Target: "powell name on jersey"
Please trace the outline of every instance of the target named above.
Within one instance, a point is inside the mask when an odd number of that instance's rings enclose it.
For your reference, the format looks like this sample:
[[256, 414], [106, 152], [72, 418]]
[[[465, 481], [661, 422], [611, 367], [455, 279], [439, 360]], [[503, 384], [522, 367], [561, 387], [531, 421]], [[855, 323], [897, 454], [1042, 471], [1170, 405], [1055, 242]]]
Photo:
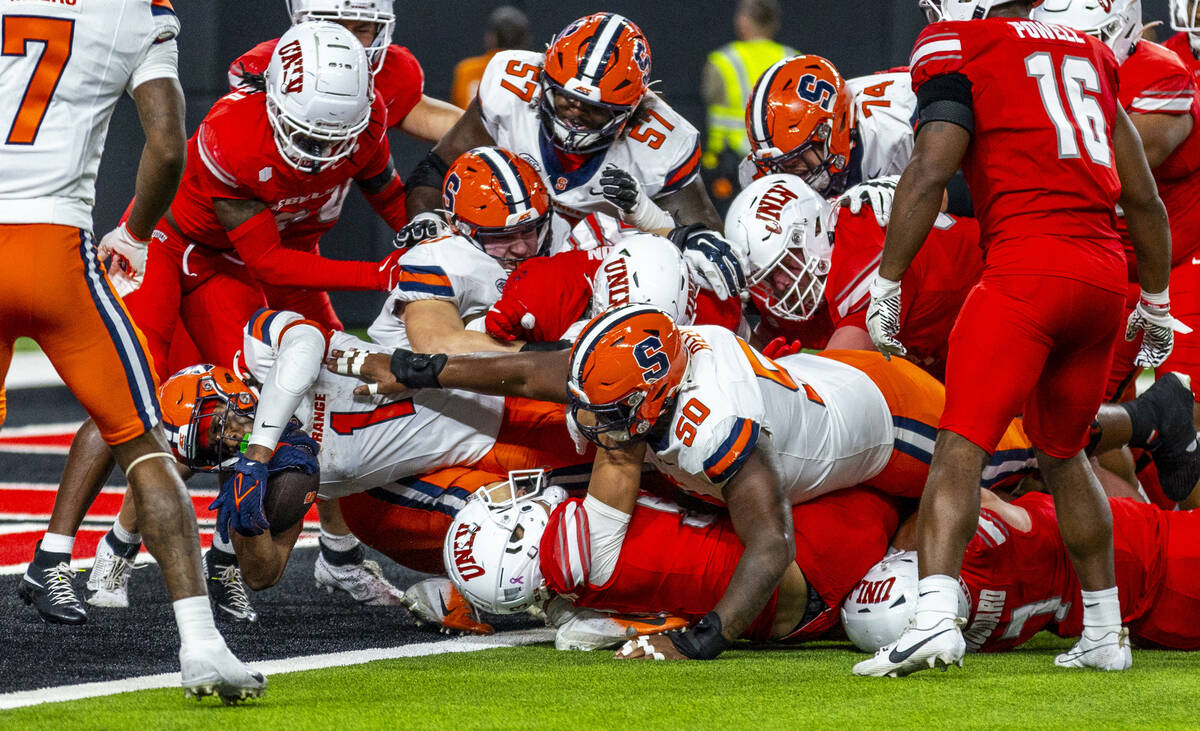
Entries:
[[721, 487], [741, 469], [759, 443], [768, 441], [777, 457], [783, 485], [793, 505], [824, 493], [862, 483], [882, 471], [890, 456], [894, 439], [891, 415], [883, 395], [863, 372], [828, 358], [800, 354], [773, 362], [726, 329], [714, 326], [681, 329], [692, 360], [663, 441], [651, 444], [650, 462], [684, 489], [705, 496], [721, 498]]
[[[319, 458], [321, 469], [320, 498], [328, 499], [364, 491], [404, 478], [459, 464], [470, 464], [480, 459], [494, 446], [504, 410], [504, 398], [449, 390], [420, 390], [411, 397], [396, 400], [381, 396], [358, 396], [352, 393], [358, 381], [333, 374], [318, 365], [316, 379], [303, 396], [294, 416], [321, 446]], [[300, 323], [314, 324], [293, 311], [259, 310], [247, 324], [240, 364], [257, 380], [264, 383], [282, 348], [287, 348], [286, 330]], [[329, 349], [386, 352], [384, 348], [364, 342], [345, 332], [328, 333]]]
[[648, 92], [646, 118], [639, 122], [631, 121], [632, 128], [622, 133], [609, 148], [592, 156], [574, 172], [564, 171], [554, 148], [542, 131], [538, 105], [541, 94], [539, 80], [543, 55], [525, 51], [504, 51], [495, 55], [489, 63], [480, 84], [478, 97], [484, 125], [497, 146], [510, 150], [530, 163], [544, 179], [558, 212], [574, 222], [592, 212], [618, 213], [617, 209], [603, 198], [598, 181], [604, 167], [610, 164], [625, 170], [640, 183], [644, 192], [652, 199], [680, 190], [697, 177], [700, 159], [699, 134], [694, 127], [652, 92]]
[[381, 312], [368, 330], [369, 337], [377, 344], [408, 349], [410, 345], [398, 305], [419, 300], [438, 300], [453, 303], [464, 322], [479, 318], [501, 297], [508, 275], [498, 262], [469, 240], [461, 236], [453, 235], [426, 241], [405, 253], [400, 261], [402, 269], [396, 286], [389, 296]]

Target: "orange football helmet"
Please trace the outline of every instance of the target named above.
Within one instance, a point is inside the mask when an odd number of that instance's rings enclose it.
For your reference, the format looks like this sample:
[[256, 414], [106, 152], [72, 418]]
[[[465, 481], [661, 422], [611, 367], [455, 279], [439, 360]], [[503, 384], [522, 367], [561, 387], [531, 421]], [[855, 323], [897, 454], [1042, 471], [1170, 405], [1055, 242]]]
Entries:
[[214, 430], [219, 435], [224, 435], [226, 419], [231, 411], [252, 421], [257, 404], [257, 398], [253, 391], [229, 369], [207, 363], [186, 368], [172, 375], [159, 389], [164, 428], [176, 458], [187, 467], [195, 471], [215, 472], [227, 458], [237, 456], [237, 449], [227, 456], [225, 438], [210, 439], [210, 432]]
[[550, 198], [545, 184], [529, 162], [506, 150], [494, 147], [476, 147], [459, 156], [448, 170], [443, 183], [443, 203], [452, 227], [510, 270], [525, 259], [542, 254], [547, 245], [550, 228]]
[[811, 187], [825, 197], [840, 193], [846, 177], [851, 153], [852, 97], [843, 78], [831, 62], [816, 55], [801, 55], [784, 59], [771, 66], [756, 83], [746, 110], [746, 128], [752, 148], [751, 159], [762, 173], [796, 173]]
[[[540, 115], [543, 132], [556, 147], [572, 154], [591, 153], [608, 147], [622, 131], [648, 90], [650, 79], [651, 57], [648, 43], [638, 27], [623, 16], [611, 13], [597, 13], [575, 21], [557, 35], [547, 48], [541, 75]], [[608, 111], [607, 120], [597, 128], [564, 119], [555, 110], [555, 98], [562, 94], [586, 105]]]
[[605, 449], [618, 448], [645, 437], [664, 412], [669, 412], [686, 375], [690, 360], [679, 330], [668, 313], [648, 305], [630, 304], [614, 308], [592, 319], [585, 327], [571, 351], [568, 397], [573, 422], [583, 436]]

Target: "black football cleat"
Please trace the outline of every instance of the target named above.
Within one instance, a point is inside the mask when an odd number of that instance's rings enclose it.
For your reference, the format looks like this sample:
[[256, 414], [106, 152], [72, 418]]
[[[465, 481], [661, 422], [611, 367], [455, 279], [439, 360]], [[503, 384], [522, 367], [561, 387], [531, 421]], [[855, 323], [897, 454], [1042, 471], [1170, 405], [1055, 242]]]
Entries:
[[225, 563], [214, 556], [215, 550], [209, 550], [204, 557], [208, 593], [217, 619], [248, 623], [257, 622], [258, 615], [250, 603], [248, 592], [243, 580], [240, 568], [236, 563]]
[[1164, 493], [1169, 499], [1178, 502], [1188, 497], [1200, 479], [1200, 450], [1193, 421], [1194, 396], [1188, 384], [1187, 377], [1178, 373], [1169, 373], [1154, 382], [1138, 399], [1151, 405], [1155, 415], [1155, 432], [1147, 441], [1147, 447], [1156, 466], [1159, 479]]
[[78, 625], [87, 622], [86, 608], [76, 592], [73, 582], [75, 572], [66, 561], [47, 567], [41, 566], [36, 563], [30, 565], [19, 585], [18, 594], [25, 603], [34, 607], [43, 621], [48, 623]]

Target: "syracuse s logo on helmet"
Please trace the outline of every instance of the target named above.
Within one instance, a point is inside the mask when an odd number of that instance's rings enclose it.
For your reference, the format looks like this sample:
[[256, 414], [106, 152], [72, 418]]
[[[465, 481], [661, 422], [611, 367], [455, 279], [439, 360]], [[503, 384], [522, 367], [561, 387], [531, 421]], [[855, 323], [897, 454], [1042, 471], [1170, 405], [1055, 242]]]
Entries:
[[662, 378], [669, 372], [670, 362], [667, 354], [662, 351], [663, 345], [659, 337], [651, 335], [645, 338], [634, 347], [634, 354], [637, 364], [644, 369], [642, 376], [647, 383], [652, 383]]

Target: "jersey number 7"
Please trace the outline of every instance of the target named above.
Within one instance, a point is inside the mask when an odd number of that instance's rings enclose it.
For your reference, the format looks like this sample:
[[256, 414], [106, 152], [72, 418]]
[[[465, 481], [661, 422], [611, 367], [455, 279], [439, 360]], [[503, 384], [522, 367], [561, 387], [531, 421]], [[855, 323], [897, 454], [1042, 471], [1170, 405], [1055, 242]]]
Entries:
[[[1103, 111], [1097, 98], [1101, 91], [1099, 74], [1090, 60], [1083, 57], [1068, 56], [1063, 59], [1060, 73], [1056, 73], [1052, 55], [1041, 51], [1025, 58], [1027, 76], [1036, 79], [1044, 107], [1056, 131], [1059, 159], [1080, 158], [1079, 141], [1081, 137], [1088, 156], [1094, 163], [1106, 167], [1111, 167], [1111, 149]], [[1064, 105], [1060, 88], [1059, 77], [1068, 104]]]
[[74, 26], [73, 20], [32, 16], [14, 16], [3, 16], [3, 24], [0, 30], [3, 56], [27, 56], [31, 42], [42, 44], [42, 51], [26, 88], [6, 139], [6, 145], [32, 145], [36, 139], [42, 121], [71, 54]]

